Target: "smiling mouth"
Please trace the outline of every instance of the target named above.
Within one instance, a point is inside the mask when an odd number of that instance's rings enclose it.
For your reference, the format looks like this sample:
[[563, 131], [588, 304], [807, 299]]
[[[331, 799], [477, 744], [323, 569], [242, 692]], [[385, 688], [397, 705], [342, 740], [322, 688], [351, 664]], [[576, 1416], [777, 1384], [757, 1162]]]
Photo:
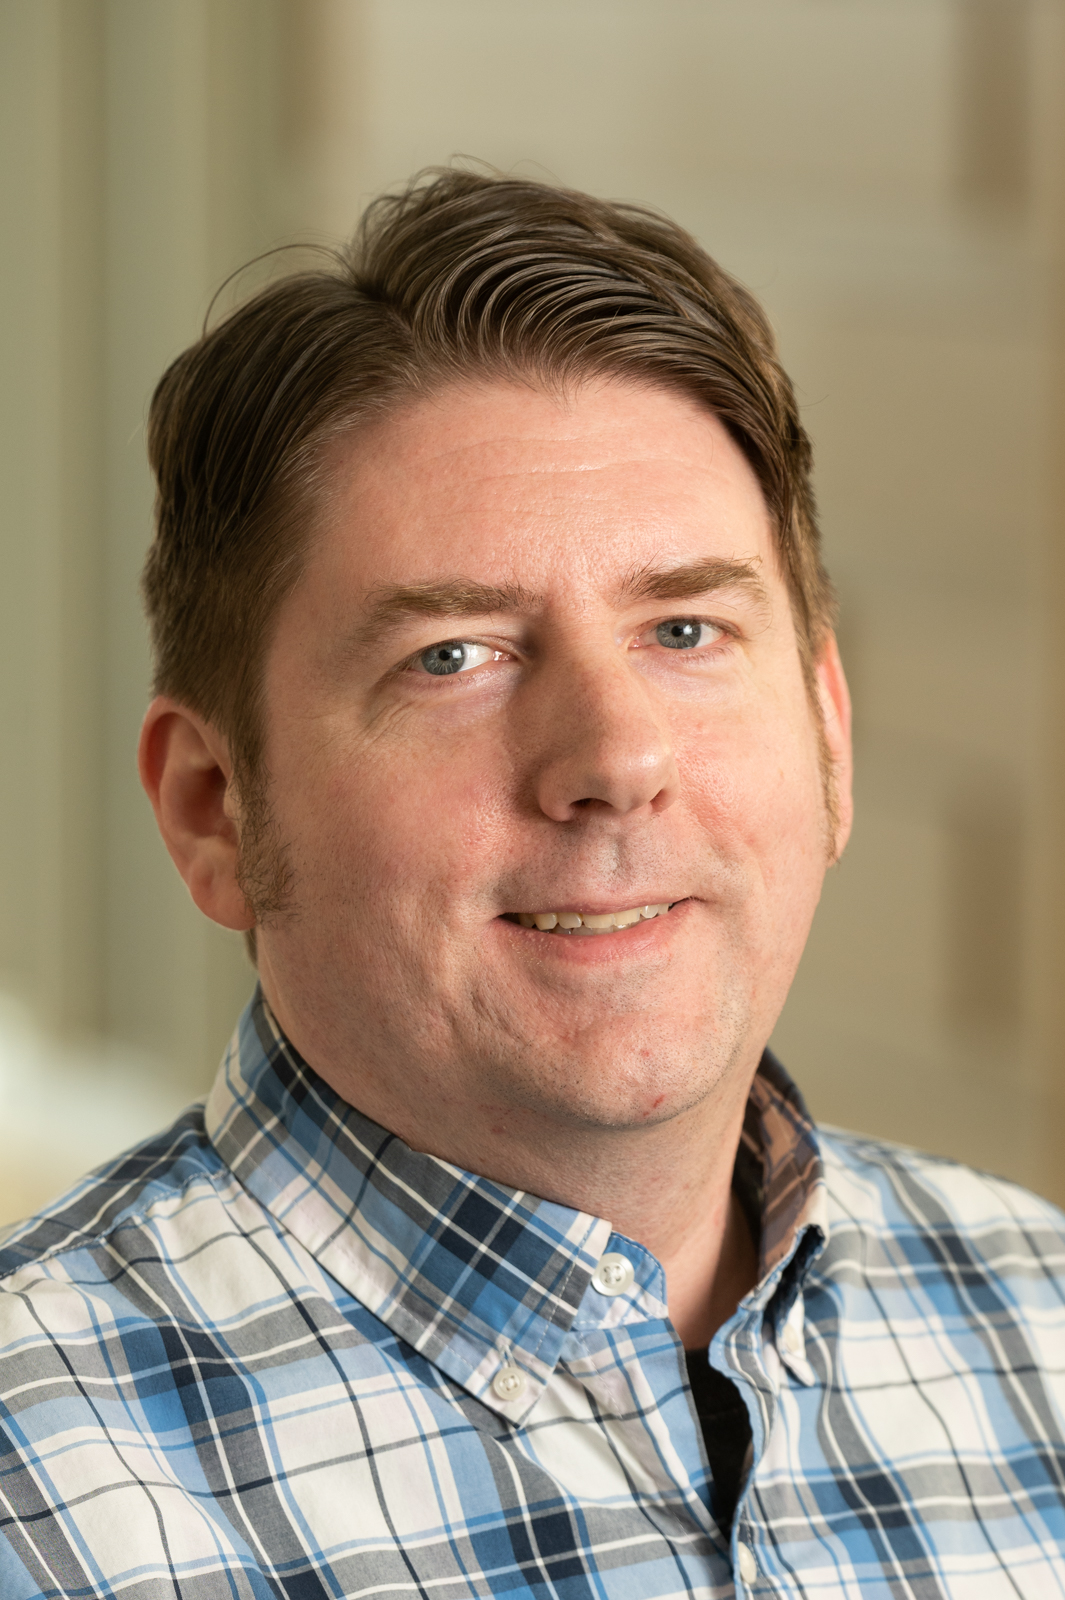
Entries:
[[646, 905], [616, 912], [599, 914], [571, 912], [507, 913], [503, 919], [519, 924], [524, 928], [557, 934], [595, 936], [618, 932], [644, 921], [668, 914], [678, 902]]

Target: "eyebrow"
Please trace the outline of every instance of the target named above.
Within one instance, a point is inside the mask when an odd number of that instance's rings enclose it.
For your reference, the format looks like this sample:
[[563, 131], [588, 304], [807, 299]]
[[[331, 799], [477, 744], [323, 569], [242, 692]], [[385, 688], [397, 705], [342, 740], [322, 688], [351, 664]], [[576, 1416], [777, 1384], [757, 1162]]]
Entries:
[[[375, 591], [365, 618], [352, 634], [351, 643], [355, 648], [371, 643], [397, 624], [418, 617], [471, 617], [536, 610], [543, 602], [543, 597], [518, 585], [486, 585], [461, 576], [441, 581], [391, 586]], [[708, 558], [676, 567], [642, 567], [634, 570], [615, 591], [615, 601], [620, 604], [652, 599], [673, 600], [694, 598], [727, 588], [740, 588], [762, 605], [769, 597], [755, 561], [733, 558]]]
[[680, 566], [666, 568], [646, 567], [635, 570], [618, 590], [619, 601], [662, 600], [693, 598], [727, 588], [741, 588], [760, 604], [768, 603], [768, 592], [759, 570], [760, 563], [752, 559], [711, 557]]
[[471, 617], [535, 609], [541, 598], [517, 585], [494, 586], [459, 577], [438, 582], [391, 586], [375, 591], [365, 618], [353, 633], [352, 642], [356, 647], [370, 643], [399, 623], [416, 617]]

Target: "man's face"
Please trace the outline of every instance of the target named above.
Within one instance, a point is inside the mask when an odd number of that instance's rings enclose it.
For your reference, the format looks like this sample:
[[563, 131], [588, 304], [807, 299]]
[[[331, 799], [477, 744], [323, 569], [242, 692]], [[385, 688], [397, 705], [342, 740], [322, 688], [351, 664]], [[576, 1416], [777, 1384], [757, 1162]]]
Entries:
[[[499, 1121], [532, 1113], [557, 1123], [622, 1128], [661, 1121], [705, 1100], [723, 1080], [749, 1075], [783, 1002], [808, 931], [830, 852], [818, 739], [767, 509], [753, 472], [723, 426], [692, 400], [655, 388], [596, 381], [563, 400], [523, 386], [489, 382], [446, 390], [358, 433], [333, 452], [334, 488], [302, 580], [282, 606], [265, 667], [266, 760], [271, 818], [291, 875], [290, 908], [259, 928], [260, 973], [279, 1021], [308, 1058], [357, 1105], [475, 1105]], [[578, 914], [630, 913], [658, 905], [673, 909], [608, 932], [561, 931]], [[842, 755], [844, 732], [829, 716], [829, 740]], [[536, 913], [555, 929], [521, 925]]]

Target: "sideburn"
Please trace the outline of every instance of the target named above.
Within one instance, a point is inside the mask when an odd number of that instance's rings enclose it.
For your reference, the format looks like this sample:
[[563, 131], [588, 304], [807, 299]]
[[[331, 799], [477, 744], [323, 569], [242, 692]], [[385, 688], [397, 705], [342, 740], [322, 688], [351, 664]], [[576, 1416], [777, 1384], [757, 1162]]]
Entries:
[[[238, 885], [258, 924], [284, 915], [291, 909], [294, 875], [287, 848], [280, 835], [266, 796], [265, 785], [261, 778], [244, 776], [239, 786], [240, 804], [240, 843], [236, 873]], [[246, 947], [253, 964], [257, 961], [256, 928], [245, 934]]]

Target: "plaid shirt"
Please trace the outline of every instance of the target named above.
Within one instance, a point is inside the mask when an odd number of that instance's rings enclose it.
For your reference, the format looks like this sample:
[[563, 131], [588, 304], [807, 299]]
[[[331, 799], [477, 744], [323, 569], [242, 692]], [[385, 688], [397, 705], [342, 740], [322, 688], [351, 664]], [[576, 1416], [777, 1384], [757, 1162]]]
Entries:
[[[84, 1182], [60, 1203], [0, 1239], [0, 1597], [7, 1600], [46, 1596], [210, 1600], [536, 1595], [539, 1600], [645, 1600], [663, 1596], [1037, 1597], [1065, 1596], [1065, 1218], [1020, 1189], [946, 1162], [813, 1128], [794, 1087], [768, 1054], [753, 1086], [742, 1147], [764, 1174], [761, 1279], [711, 1344], [711, 1362], [737, 1383], [751, 1414], [753, 1461], [728, 1543], [711, 1519], [709, 1472], [657, 1261], [602, 1220], [504, 1188], [410, 1149], [339, 1100], [294, 1054], [259, 999], [246, 1012], [207, 1105]], [[595, 1278], [604, 1253], [626, 1258], [614, 1283]]]

